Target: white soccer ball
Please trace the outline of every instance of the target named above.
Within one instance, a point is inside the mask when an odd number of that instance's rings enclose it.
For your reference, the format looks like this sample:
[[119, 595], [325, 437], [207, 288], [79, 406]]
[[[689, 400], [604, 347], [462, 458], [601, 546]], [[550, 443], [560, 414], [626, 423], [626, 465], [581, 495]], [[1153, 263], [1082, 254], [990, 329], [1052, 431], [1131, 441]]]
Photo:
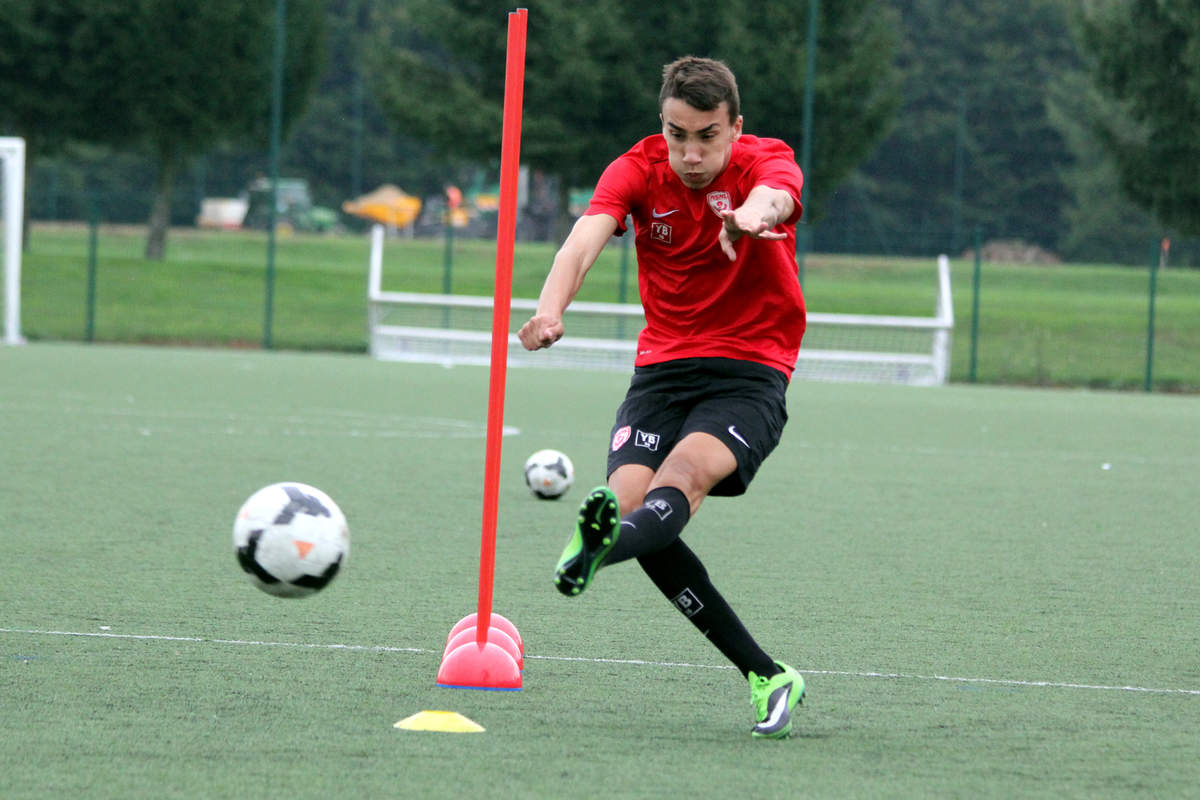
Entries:
[[532, 454], [526, 461], [524, 467], [525, 482], [533, 494], [540, 499], [557, 499], [567, 492], [574, 483], [574, 469], [571, 460], [562, 452], [551, 449], [543, 449]]
[[305, 597], [320, 591], [332, 581], [348, 558], [350, 542], [346, 518], [335, 502], [321, 490], [303, 483], [285, 482], [266, 486], [249, 497], [238, 512], [233, 527], [233, 543], [238, 563], [256, 587], [272, 595], [289, 598]]

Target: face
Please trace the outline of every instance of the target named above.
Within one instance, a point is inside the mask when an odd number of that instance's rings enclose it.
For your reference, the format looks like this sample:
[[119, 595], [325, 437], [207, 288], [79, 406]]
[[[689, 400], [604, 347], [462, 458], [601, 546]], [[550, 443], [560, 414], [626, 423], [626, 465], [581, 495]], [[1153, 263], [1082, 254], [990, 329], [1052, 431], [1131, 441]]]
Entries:
[[728, 163], [731, 153], [732, 143], [741, 135], [742, 117], [730, 122], [727, 103], [721, 102], [717, 108], [710, 111], [698, 110], [679, 98], [669, 98], [664, 102], [660, 117], [663, 123], [663, 134], [668, 145], [670, 166], [686, 186], [693, 189], [705, 188], [718, 176]]

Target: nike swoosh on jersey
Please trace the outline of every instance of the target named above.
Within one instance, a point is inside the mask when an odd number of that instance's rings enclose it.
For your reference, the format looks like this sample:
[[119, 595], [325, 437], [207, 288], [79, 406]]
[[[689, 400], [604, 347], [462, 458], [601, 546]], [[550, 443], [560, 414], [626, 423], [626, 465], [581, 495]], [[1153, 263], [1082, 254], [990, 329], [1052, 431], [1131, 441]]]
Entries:
[[663, 212], [659, 212], [655, 209], [652, 208], [652, 216], [655, 218], [663, 218], [668, 216], [678, 211], [678, 209], [673, 209]]

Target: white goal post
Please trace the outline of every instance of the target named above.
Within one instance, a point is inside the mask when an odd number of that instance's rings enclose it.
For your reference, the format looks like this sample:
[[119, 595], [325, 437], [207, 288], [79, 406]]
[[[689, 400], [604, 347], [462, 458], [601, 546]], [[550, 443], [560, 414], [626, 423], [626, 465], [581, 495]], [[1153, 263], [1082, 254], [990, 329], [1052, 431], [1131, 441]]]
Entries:
[[0, 170], [3, 174], [0, 183], [0, 205], [3, 209], [4, 269], [4, 326], [3, 343], [10, 345], [22, 344], [24, 340], [21, 334], [20, 299], [22, 238], [25, 167], [25, 143], [23, 139], [12, 137], [0, 137]]
[[[861, 315], [809, 312], [808, 327], [794, 373], [797, 379], [939, 385], [948, 381], [953, 317], [948, 257], [938, 257], [936, 315], [927, 317]], [[434, 363], [486, 365], [490, 364], [492, 297], [383, 291], [382, 286], [383, 226], [375, 226], [371, 233], [367, 304], [370, 354], [381, 360]], [[570, 305], [563, 318], [569, 334], [546, 351], [528, 352], [521, 345], [515, 331], [536, 308], [535, 299], [513, 298], [507, 365], [570, 368], [631, 370], [636, 350], [636, 337], [645, 324], [641, 305], [576, 301]]]

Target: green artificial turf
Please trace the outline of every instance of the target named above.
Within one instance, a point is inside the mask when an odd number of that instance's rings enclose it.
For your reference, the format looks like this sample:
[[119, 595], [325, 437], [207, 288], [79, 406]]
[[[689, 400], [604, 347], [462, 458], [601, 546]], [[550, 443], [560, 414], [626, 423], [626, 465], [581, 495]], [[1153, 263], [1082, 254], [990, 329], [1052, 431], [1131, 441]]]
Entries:
[[[445, 637], [477, 601], [488, 370], [377, 362], [361, 355], [37, 343], [0, 349], [1, 507], [6, 577], [0, 584], [1, 794], [6, 798], [480, 797], [1186, 797], [1200, 785], [1196, 733], [1200, 721], [1195, 534], [1200, 404], [1196, 397], [961, 386], [934, 388], [795, 383], [789, 391], [789, 429], [744, 498], [707, 500], [684, 534], [764, 648], [804, 672], [810, 693], [788, 742], [753, 741], [746, 683], [629, 562], [600, 572], [586, 595], [568, 600], [554, 590], [550, 575], [583, 495], [601, 479], [612, 414], [627, 382], [624, 374], [512, 369], [508, 378], [493, 608], [519, 627], [527, 654], [520, 693], [449, 690], [434, 686]], [[347, 566], [325, 592], [306, 600], [280, 600], [253, 589], [234, 561], [231, 532], [234, 512], [255, 489], [281, 479], [309, 482], [334, 496], [351, 521], [352, 549]], [[524, 456], [545, 446], [564, 450], [577, 465], [577, 483], [562, 501], [534, 500], [521, 482]], [[472, 734], [401, 731], [392, 724], [422, 710], [455, 710], [487, 728]]]

